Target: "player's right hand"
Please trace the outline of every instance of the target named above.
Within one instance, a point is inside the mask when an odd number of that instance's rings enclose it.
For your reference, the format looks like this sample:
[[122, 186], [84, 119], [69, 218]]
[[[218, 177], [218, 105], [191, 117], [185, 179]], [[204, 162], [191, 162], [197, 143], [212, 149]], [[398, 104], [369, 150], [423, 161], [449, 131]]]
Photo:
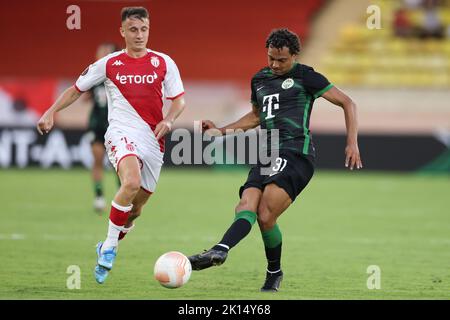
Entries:
[[210, 136], [221, 136], [223, 133], [221, 129], [217, 128], [215, 124], [212, 121], [208, 120], [202, 120], [201, 124], [202, 128], [202, 132], [207, 134]]
[[205, 132], [206, 130], [213, 129], [217, 129], [216, 125], [211, 121], [209, 120], [202, 120], [201, 125], [202, 123], [202, 132]]
[[39, 120], [37, 124], [37, 130], [41, 136], [42, 135], [45, 133], [47, 133], [52, 129], [54, 122], [53, 117], [53, 113], [50, 113], [46, 112]]

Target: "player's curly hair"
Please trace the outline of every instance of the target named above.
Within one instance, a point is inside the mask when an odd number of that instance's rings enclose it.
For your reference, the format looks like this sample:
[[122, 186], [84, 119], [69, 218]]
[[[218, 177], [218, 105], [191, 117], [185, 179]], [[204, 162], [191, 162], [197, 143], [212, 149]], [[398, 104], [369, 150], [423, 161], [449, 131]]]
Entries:
[[266, 48], [272, 47], [274, 48], [281, 49], [284, 47], [288, 48], [291, 55], [300, 53], [300, 41], [298, 35], [293, 32], [285, 28], [277, 29], [272, 30], [268, 37], [266, 41]]

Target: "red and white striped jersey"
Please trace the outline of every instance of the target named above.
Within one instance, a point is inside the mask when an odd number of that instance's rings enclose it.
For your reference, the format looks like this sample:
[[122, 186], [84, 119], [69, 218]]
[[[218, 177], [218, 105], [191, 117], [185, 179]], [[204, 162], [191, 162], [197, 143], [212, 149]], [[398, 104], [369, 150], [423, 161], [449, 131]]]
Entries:
[[82, 93], [103, 82], [106, 90], [108, 102], [108, 115], [109, 127], [140, 137], [150, 138], [145, 140], [164, 151], [164, 140], [157, 141], [153, 132], [156, 126], [163, 118], [162, 110], [164, 97], [172, 100], [184, 94], [183, 84], [176, 64], [168, 55], [147, 49], [147, 54], [140, 58], [130, 57], [124, 50], [112, 53], [90, 65], [79, 77], [74, 87]]

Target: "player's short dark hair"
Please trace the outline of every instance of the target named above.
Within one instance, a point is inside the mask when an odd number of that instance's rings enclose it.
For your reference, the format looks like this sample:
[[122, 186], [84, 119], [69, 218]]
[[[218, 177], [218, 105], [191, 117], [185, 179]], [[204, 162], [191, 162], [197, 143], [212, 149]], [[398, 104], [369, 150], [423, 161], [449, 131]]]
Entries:
[[149, 18], [149, 14], [146, 8], [142, 7], [123, 7], [121, 13], [121, 20], [122, 22], [126, 20], [128, 18], [136, 18], [140, 20], [142, 20], [146, 18], [148, 19]]
[[272, 47], [274, 48], [281, 49], [284, 47], [288, 48], [291, 55], [300, 53], [300, 41], [298, 35], [293, 32], [284, 28], [276, 29], [272, 30], [268, 37], [266, 41], [266, 48]]

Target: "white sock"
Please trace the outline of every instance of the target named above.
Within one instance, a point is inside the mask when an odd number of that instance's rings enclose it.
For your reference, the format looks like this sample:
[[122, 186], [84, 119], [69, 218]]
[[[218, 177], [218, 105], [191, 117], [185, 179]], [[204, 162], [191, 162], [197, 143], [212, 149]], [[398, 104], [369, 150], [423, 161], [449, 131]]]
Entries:
[[101, 249], [101, 253], [102, 253], [107, 249], [118, 246], [118, 240], [119, 234], [123, 227], [115, 225], [111, 220], [109, 220], [109, 224], [107, 237], [103, 244]]

